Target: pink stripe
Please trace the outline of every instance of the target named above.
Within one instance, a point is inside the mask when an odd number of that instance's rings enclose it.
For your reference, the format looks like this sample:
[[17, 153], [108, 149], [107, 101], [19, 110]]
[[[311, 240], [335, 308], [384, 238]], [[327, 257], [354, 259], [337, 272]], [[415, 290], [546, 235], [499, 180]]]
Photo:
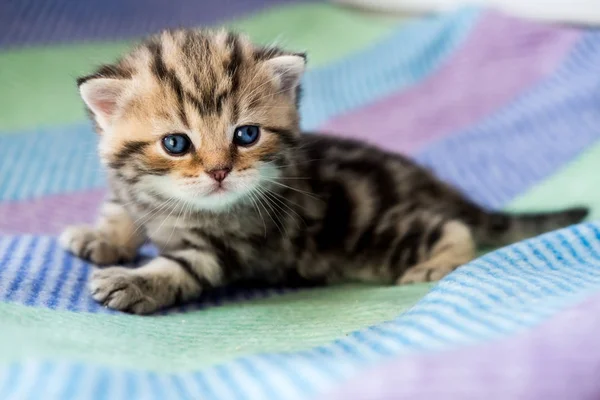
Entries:
[[66, 225], [88, 223], [95, 220], [99, 206], [104, 196], [105, 190], [95, 190], [83, 192], [51, 196], [25, 201], [0, 204], [0, 233], [5, 234], [55, 234], [61, 231]]
[[436, 73], [418, 85], [390, 96], [375, 103], [332, 120], [324, 126], [324, 130], [353, 138], [365, 139], [394, 151], [414, 152], [428, 144], [463, 128], [490, 114], [555, 70], [580, 35], [577, 30], [534, 23], [512, 18], [496, 13], [488, 13], [478, 24], [461, 49]]

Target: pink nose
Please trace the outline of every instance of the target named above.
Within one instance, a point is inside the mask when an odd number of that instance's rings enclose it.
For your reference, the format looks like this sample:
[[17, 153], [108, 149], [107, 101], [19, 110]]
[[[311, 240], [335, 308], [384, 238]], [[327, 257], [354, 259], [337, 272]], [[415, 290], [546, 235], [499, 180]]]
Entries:
[[232, 168], [221, 168], [223, 169], [218, 169], [207, 171], [207, 174], [211, 176], [214, 180], [218, 182], [222, 182], [227, 176], [230, 172]]

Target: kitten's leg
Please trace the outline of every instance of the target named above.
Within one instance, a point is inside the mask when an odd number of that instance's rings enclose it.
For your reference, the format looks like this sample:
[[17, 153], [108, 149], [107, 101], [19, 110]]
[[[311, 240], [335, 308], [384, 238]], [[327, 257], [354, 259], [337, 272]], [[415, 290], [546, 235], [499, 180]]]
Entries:
[[68, 227], [60, 236], [59, 241], [64, 248], [79, 257], [98, 265], [104, 265], [131, 261], [136, 257], [138, 249], [145, 242], [145, 235], [141, 229], [137, 229], [131, 217], [122, 205], [109, 200], [102, 205], [99, 218], [95, 226], [81, 225]]
[[457, 268], [473, 259], [475, 254], [475, 244], [470, 229], [464, 223], [457, 221], [449, 221], [442, 226], [440, 236], [436, 243], [433, 244], [427, 258], [423, 261], [405, 271], [397, 280], [397, 284], [405, 284], [435, 281], [439, 280]]
[[222, 285], [223, 279], [223, 274], [219, 259], [210, 249], [203, 249], [196, 248], [176, 251], [156, 257], [147, 264], [139, 268], [134, 269], [119, 267], [113, 267], [97, 270], [92, 274], [91, 287], [92, 295], [94, 299], [113, 309], [139, 314], [146, 314], [175, 304], [197, 299], [204, 290]]

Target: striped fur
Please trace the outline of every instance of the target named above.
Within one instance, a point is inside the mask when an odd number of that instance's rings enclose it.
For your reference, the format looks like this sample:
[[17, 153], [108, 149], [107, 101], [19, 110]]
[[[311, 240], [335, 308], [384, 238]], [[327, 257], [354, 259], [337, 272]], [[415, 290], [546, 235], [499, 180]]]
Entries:
[[[270, 285], [323, 284], [349, 279], [399, 284], [436, 280], [473, 258], [476, 245], [501, 245], [584, 219], [587, 211], [579, 208], [553, 214], [510, 215], [484, 210], [405, 157], [360, 143], [316, 134], [299, 133], [298, 83], [306, 57], [279, 49], [258, 47], [242, 36], [226, 31], [167, 31], [151, 37], [119, 61], [79, 80], [80, 89], [100, 136], [99, 154], [108, 172], [112, 197], [106, 202], [96, 227], [72, 227], [60, 238], [67, 249], [99, 265], [111, 265], [131, 260], [144, 240], [151, 240], [162, 254], [137, 270], [115, 266], [95, 271], [91, 285], [94, 298], [112, 308], [143, 314], [196, 298], [204, 291], [219, 286], [257, 282]], [[191, 151], [181, 156], [171, 156], [160, 146], [163, 136], [174, 133], [185, 133], [192, 141]], [[260, 126], [259, 142], [247, 147], [232, 144], [234, 128], [244, 125]], [[216, 169], [230, 172], [220, 184], [208, 175]]]

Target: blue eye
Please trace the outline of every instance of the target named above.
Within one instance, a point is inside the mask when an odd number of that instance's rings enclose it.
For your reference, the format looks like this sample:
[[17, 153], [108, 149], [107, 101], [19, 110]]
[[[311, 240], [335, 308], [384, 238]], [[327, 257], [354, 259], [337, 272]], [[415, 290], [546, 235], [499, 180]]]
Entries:
[[191, 142], [187, 135], [183, 134], [169, 134], [162, 139], [162, 146], [169, 154], [174, 155], [182, 155], [188, 152], [191, 146]]
[[247, 147], [255, 143], [258, 139], [260, 135], [260, 130], [258, 126], [250, 125], [242, 126], [236, 128], [234, 134], [233, 143], [239, 146]]

